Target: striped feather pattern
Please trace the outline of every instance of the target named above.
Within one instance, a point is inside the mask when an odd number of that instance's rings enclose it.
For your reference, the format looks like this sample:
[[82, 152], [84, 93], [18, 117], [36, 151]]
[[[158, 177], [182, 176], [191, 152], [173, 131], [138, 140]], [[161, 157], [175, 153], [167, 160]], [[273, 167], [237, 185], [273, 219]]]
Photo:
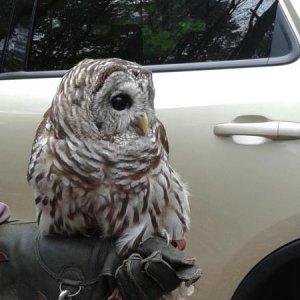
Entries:
[[[171, 166], [168, 159], [168, 144], [165, 129], [161, 123], [155, 116], [153, 106], [154, 91], [151, 74], [137, 64], [117, 59], [106, 60], [84, 60], [68, 72], [63, 78], [50, 108], [46, 113], [37, 131], [28, 168], [27, 178], [33, 189], [39, 226], [41, 231], [47, 234], [73, 235], [78, 233], [85, 234], [97, 233], [104, 237], [117, 238], [120, 251], [125, 248], [134, 246], [136, 241], [154, 234], [161, 234], [165, 229], [172, 240], [178, 240], [183, 238], [190, 225], [188, 195], [187, 190], [178, 175]], [[124, 111], [112, 111], [109, 100], [116, 92], [129, 94], [133, 103], [131, 108]], [[138, 130], [135, 120], [141, 116], [146, 116], [150, 124], [144, 135]]]

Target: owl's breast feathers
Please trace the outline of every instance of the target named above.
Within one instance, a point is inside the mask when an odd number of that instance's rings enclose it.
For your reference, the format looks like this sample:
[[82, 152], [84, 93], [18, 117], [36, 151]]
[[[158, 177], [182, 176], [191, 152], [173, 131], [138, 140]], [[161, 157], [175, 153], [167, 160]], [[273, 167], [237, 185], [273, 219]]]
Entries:
[[146, 226], [149, 234], [165, 228], [174, 239], [178, 239], [182, 237], [189, 226], [189, 207], [186, 190], [179, 178], [169, 164], [168, 157], [168, 143], [163, 126], [158, 120], [148, 134], [138, 140], [130, 139], [99, 140], [99, 141], [80, 140], [73, 135], [58, 140], [52, 129], [47, 128], [47, 122], [40, 126], [32, 151], [32, 155], [28, 170], [28, 179], [34, 190], [39, 222], [41, 230], [47, 233], [72, 234], [79, 232], [85, 233], [89, 229], [99, 229], [104, 236], [120, 236], [129, 230], [133, 226]]

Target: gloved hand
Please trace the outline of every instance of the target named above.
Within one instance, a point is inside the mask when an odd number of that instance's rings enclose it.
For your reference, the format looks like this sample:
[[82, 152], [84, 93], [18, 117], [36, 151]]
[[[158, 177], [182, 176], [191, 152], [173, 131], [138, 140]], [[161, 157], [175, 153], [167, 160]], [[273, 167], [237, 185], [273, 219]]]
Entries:
[[56, 299], [65, 292], [69, 295], [77, 295], [75, 300], [106, 300], [117, 287], [124, 300], [155, 300], [177, 287], [182, 281], [189, 285], [200, 277], [200, 270], [193, 259], [189, 258], [182, 252], [167, 244], [165, 240], [158, 237], [149, 238], [138, 247], [135, 252], [125, 259], [118, 256], [113, 240], [101, 240], [99, 236], [87, 237], [80, 236], [74, 237], [51, 236], [47, 237], [39, 235], [36, 223], [8, 222], [0, 226], [0, 300], [17, 300], [40, 299], [49, 300]]
[[159, 237], [151, 237], [142, 243], [135, 252], [126, 259], [116, 271], [117, 286], [124, 300], [137, 300], [144, 299], [155, 300], [177, 288], [183, 281], [187, 286], [191, 285], [198, 280], [201, 274], [201, 270], [195, 265], [195, 259], [189, 257], [183, 252], [178, 250], [163, 239]]

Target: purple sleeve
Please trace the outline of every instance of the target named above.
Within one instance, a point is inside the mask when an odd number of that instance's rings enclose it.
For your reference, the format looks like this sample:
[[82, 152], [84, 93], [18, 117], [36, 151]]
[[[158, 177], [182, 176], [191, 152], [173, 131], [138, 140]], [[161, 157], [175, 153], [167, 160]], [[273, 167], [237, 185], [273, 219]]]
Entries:
[[4, 223], [5, 222], [9, 219], [10, 215], [10, 213], [9, 209], [7, 205], [1, 202], [0, 203], [0, 224]]

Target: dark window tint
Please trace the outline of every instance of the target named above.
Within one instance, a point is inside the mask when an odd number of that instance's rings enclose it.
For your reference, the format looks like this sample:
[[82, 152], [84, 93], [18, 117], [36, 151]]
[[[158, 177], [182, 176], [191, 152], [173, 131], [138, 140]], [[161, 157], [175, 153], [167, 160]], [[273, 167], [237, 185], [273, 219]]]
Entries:
[[17, 71], [24, 70], [26, 57], [26, 51], [30, 28], [32, 18], [33, 0], [14, 0], [13, 15], [10, 21], [8, 28], [8, 35], [5, 42], [5, 53], [3, 57], [2, 66], [2, 71]]
[[7, 39], [9, 30], [10, 18], [11, 20], [13, 5], [13, 1], [11, 0], [2, 0], [0, 3], [0, 68], [2, 64], [3, 55], [4, 51], [3, 51], [6, 47], [7, 43]]
[[95, 58], [118, 57], [138, 62], [144, 65], [182, 63], [268, 57], [270, 53], [270, 48], [277, 6], [277, 0], [181, 0], [174, 1], [152, 0], [118, 0], [93, 0], [89, 1], [77, 0], [40, 0], [38, 4], [29, 62], [29, 70], [67, 69], [86, 57]]

